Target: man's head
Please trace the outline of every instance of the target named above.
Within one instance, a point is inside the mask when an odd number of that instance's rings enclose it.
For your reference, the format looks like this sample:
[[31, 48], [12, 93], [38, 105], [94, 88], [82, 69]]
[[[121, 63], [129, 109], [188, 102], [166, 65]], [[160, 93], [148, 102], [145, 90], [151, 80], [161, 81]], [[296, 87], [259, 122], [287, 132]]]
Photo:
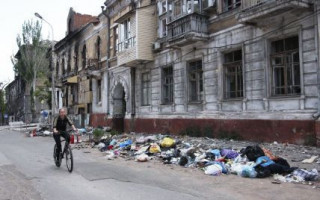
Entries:
[[66, 116], [66, 112], [64, 108], [60, 108], [62, 109], [59, 109], [59, 114], [60, 118], [64, 118]]

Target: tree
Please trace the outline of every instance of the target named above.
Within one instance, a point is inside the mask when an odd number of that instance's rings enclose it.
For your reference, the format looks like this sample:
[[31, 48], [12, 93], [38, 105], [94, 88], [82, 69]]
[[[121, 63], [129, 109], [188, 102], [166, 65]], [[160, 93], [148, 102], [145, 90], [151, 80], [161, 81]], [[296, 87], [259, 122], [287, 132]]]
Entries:
[[0, 109], [1, 121], [2, 119], [1, 124], [4, 124], [4, 115], [6, 110], [5, 97], [5, 91], [4, 91], [6, 84], [5, 84], [2, 82], [0, 82]]
[[36, 91], [37, 81], [41, 78], [47, 78], [49, 71], [49, 62], [46, 56], [48, 49], [50, 43], [42, 39], [42, 33], [41, 35], [42, 28], [42, 24], [38, 21], [29, 20], [25, 22], [22, 26], [22, 34], [17, 36], [17, 43], [19, 50], [17, 54], [11, 58], [14, 66], [14, 71], [22, 77], [30, 87], [31, 112], [34, 119], [36, 108], [36, 94], [35, 96]]

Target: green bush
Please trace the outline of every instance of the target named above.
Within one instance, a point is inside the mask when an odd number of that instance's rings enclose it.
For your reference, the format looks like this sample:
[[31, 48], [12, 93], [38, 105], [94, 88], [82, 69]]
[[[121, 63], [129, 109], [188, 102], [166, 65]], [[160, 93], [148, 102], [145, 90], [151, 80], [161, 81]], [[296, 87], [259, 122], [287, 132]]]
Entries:
[[112, 129], [110, 133], [112, 136], [117, 135], [119, 135], [119, 132], [113, 129]]
[[100, 129], [95, 129], [93, 132], [94, 137], [95, 139], [99, 139], [105, 134], [104, 130]]

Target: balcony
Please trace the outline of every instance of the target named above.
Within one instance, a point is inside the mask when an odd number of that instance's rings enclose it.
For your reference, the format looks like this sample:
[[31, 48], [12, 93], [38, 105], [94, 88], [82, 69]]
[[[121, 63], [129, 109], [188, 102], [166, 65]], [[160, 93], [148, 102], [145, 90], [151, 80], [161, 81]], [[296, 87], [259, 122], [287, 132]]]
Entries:
[[311, 3], [311, 0], [242, 0], [241, 9], [241, 11], [237, 18], [239, 22], [244, 23], [257, 23], [260, 19], [278, 15], [283, 13], [283, 12], [298, 8], [303, 9], [309, 8]]
[[192, 13], [192, 14], [187, 15], [173, 21], [168, 24], [168, 29], [167, 42], [171, 45], [185, 45], [189, 43], [200, 41], [204, 41], [208, 39], [208, 21], [207, 17], [201, 14], [196, 13]]
[[130, 34], [126, 34], [128, 38], [123, 39], [119, 39], [118, 45], [116, 43], [117, 53], [117, 65], [120, 66], [134, 67], [138, 64], [150, 62], [154, 59], [152, 51], [152, 43], [155, 41], [157, 33], [157, 24], [156, 15], [154, 15], [155, 5], [145, 7], [142, 9], [138, 9], [130, 16], [131, 20], [131, 27], [136, 27], [131, 29]]

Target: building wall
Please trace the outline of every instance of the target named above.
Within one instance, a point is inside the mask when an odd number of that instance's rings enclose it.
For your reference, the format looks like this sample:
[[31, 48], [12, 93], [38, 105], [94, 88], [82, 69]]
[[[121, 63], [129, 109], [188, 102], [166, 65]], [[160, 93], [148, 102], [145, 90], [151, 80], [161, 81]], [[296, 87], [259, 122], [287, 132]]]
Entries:
[[153, 60], [152, 43], [156, 40], [157, 32], [156, 33], [157, 27], [155, 10], [155, 6], [148, 6], [148, 7], [136, 10], [136, 32], [139, 34], [136, 34], [137, 49], [136, 54], [137, 59], [142, 60], [149, 60], [149, 61]]

